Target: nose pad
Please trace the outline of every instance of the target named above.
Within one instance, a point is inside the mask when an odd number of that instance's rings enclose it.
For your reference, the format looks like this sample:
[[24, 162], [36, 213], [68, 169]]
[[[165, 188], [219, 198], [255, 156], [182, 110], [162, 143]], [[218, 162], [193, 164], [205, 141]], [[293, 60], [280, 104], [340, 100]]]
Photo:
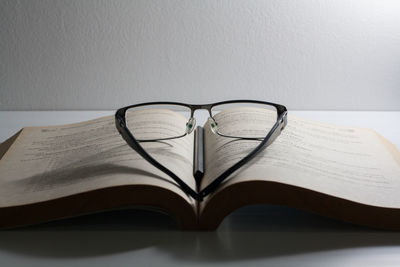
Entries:
[[190, 134], [194, 129], [196, 124], [196, 121], [194, 117], [191, 117], [186, 124], [186, 134]]
[[211, 117], [209, 117], [208, 120], [211, 129], [214, 134], [218, 134], [218, 125], [216, 121]]

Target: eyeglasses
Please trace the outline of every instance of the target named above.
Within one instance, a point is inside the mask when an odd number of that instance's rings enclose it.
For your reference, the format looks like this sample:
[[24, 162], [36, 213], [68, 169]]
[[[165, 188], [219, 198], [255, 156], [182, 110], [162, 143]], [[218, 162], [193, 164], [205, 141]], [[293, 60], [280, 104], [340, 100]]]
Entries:
[[[212, 192], [230, 175], [245, 164], [259, 152], [273, 142], [287, 124], [287, 110], [285, 106], [268, 102], [253, 100], [232, 100], [210, 104], [199, 105], [171, 102], [154, 102], [132, 105], [118, 109], [115, 115], [115, 123], [119, 132], [128, 145], [150, 163], [173, 179], [187, 194], [200, 201], [206, 196]], [[194, 116], [196, 110], [207, 110], [209, 115], [207, 125], [212, 133], [222, 138], [228, 138], [234, 140], [252, 140], [260, 142], [248, 154], [221, 174], [201, 191], [196, 192], [174, 173], [159, 162], [146, 151], [141, 144], [148, 142], [163, 142], [184, 137], [191, 134], [196, 126], [196, 120]]]

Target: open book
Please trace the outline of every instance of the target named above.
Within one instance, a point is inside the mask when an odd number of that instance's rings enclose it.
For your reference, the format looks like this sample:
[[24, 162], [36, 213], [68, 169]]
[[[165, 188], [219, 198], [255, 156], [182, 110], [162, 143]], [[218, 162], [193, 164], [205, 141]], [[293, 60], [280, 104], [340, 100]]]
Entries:
[[[400, 229], [400, 152], [385, 139], [372, 130], [331, 125], [302, 119], [289, 114], [287, 127], [273, 144], [261, 152], [246, 165], [235, 172], [200, 203], [189, 196], [168, 176], [151, 165], [128, 146], [116, 130], [113, 116], [68, 125], [41, 127], [26, 127], [0, 145], [0, 227], [6, 228], [26, 225], [113, 209], [130, 208], [147, 208], [168, 213], [179, 221], [183, 229], [216, 229], [223, 219], [234, 210], [247, 205], [258, 204], [280, 204], [313, 212], [332, 218], [352, 223], [386, 229]], [[204, 124], [204, 131], [204, 176], [198, 184], [192, 174], [196, 159], [194, 134], [158, 144], [148, 144], [148, 149], [171, 170], [181, 178], [195, 191], [205, 187], [222, 172], [247, 153], [248, 144], [245, 140], [235, 142], [212, 133], [209, 124]], [[174, 127], [182, 118], [177, 114], [159, 121], [158, 128]], [[234, 120], [238, 116], [230, 116], [229, 112], [217, 113], [221, 120]]]

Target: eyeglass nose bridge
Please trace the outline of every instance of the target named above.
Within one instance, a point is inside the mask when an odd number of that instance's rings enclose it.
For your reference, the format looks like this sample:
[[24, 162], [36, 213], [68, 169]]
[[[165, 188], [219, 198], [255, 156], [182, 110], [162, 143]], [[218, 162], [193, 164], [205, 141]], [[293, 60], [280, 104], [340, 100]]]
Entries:
[[[187, 134], [191, 133], [194, 130], [195, 126], [195, 122], [193, 125], [192, 121], [196, 122], [194, 115], [195, 111], [200, 110], [205, 110], [208, 112], [209, 116], [207, 120], [213, 133], [216, 134], [218, 134], [218, 124], [213, 117], [211, 112], [212, 104], [201, 104], [197, 105], [192, 105], [191, 108], [191, 117], [187, 123], [186, 126], [186, 132]], [[192, 128], [187, 128], [190, 126], [192, 126]]]
[[198, 110], [207, 110], [211, 118], [212, 114], [211, 112], [212, 104], [200, 104], [198, 105], [192, 105], [191, 108], [191, 117], [195, 116], [194, 115], [194, 112]]

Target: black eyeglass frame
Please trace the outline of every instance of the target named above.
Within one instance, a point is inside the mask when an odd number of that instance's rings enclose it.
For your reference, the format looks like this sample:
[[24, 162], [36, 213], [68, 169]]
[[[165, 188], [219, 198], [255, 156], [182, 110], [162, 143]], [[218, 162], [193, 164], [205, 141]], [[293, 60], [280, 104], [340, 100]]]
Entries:
[[[249, 161], [264, 148], [271, 144], [276, 139], [287, 124], [287, 110], [285, 106], [279, 104], [256, 100], [230, 100], [209, 104], [190, 104], [175, 102], [149, 102], [126, 106], [117, 110], [115, 116], [115, 123], [118, 131], [129, 146], [151, 164], [172, 178], [182, 189], [186, 193], [195, 199], [195, 200], [202, 201], [204, 197], [216, 190], [221, 183], [233, 173]], [[204, 109], [208, 111], [211, 118], [215, 121], [212, 115], [212, 108], [213, 108], [219, 105], [230, 104], [234, 104], [236, 103], [240, 103], [263, 104], [275, 107], [277, 111], [277, 120], [265, 137], [250, 153], [225, 171], [218, 177], [201, 191], [197, 192], [189, 186], [175, 174], [170, 170], [161, 164], [145, 151], [139, 142], [148, 142], [164, 140], [169, 140], [183, 137], [187, 134], [180, 136], [168, 138], [148, 140], [137, 140], [126, 126], [126, 111], [131, 108], [140, 107], [148, 105], [174, 105], [187, 107], [191, 110], [190, 118], [193, 118], [195, 110]], [[218, 135], [229, 138], [242, 139], [254, 139], [258, 140], [261, 138], [248, 138], [228, 136], [217, 133]]]

